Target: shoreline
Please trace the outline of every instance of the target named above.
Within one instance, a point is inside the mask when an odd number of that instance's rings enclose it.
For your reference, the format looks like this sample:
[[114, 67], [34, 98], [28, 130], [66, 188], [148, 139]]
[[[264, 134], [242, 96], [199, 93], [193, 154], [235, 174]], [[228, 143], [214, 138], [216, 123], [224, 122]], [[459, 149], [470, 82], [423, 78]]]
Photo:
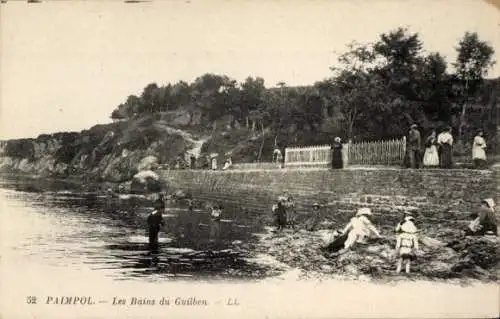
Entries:
[[[285, 277], [302, 273], [299, 277], [312, 278], [323, 280], [342, 277], [356, 281], [367, 281], [381, 283], [386, 281], [391, 282], [398, 282], [402, 280], [433, 282], [470, 284], [475, 283], [488, 283], [499, 279], [500, 270], [498, 262], [490, 269], [479, 269], [474, 262], [463, 265], [459, 251], [454, 251], [450, 248], [427, 248], [425, 254], [414, 263], [417, 271], [406, 278], [404, 274], [398, 275], [394, 274], [395, 262], [389, 256], [395, 242], [391, 235], [386, 236], [386, 241], [366, 247], [357, 247], [338, 260], [324, 257], [319, 247], [326, 242], [321, 237], [324, 233], [331, 232], [332, 228], [324, 227], [314, 232], [308, 232], [301, 229], [294, 231], [286, 230], [279, 234], [271, 232], [269, 226], [264, 226], [264, 231], [258, 234], [255, 245], [250, 252], [257, 260], [261, 257], [274, 266], [286, 266], [283, 273]], [[102, 186], [111, 183], [90, 183], [82, 187], [80, 177], [66, 178], [48, 178], [26, 174], [24, 175], [15, 174], [14, 177], [25, 179], [29, 181], [42, 180], [60, 181], [80, 186], [80, 190], [97, 185]], [[445, 237], [455, 229], [449, 225], [438, 229], [427, 229], [435, 236], [444, 233]], [[490, 245], [472, 240], [468, 245], [483, 245], [486, 250], [499, 249], [498, 241]], [[461, 267], [465, 270], [455, 271], [453, 267]], [[104, 187], [95, 191], [98, 192], [106, 191]], [[364, 256], [369, 256], [369, 260], [365, 261]], [[441, 260], [440, 254], [446, 257]], [[448, 239], [456, 239], [454, 235]], [[437, 267], [440, 271], [433, 271]], [[6, 176], [1, 174], [0, 179]], [[430, 227], [436, 228], [431, 223]], [[299, 223], [299, 227], [304, 226]], [[281, 273], [276, 276], [281, 277]]]

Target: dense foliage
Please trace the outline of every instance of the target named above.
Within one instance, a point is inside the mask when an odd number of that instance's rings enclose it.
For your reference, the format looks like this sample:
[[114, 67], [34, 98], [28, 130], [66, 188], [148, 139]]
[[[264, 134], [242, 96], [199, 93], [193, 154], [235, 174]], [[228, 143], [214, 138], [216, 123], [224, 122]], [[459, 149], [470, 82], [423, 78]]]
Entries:
[[443, 56], [435, 52], [425, 54], [419, 35], [400, 28], [383, 34], [372, 44], [349, 44], [347, 52], [339, 56], [339, 67], [332, 68], [332, 77], [319, 81], [310, 87], [288, 87], [282, 82], [273, 88], [265, 88], [264, 79], [248, 77], [242, 84], [224, 75], [205, 74], [197, 78], [191, 83], [181, 82], [160, 86], [155, 83], [147, 85], [140, 96], [131, 95], [111, 113], [114, 120], [128, 119], [147, 113], [175, 111], [181, 110], [189, 114], [189, 126], [211, 129], [222, 116], [229, 116], [228, 124], [231, 128], [244, 126], [258, 132], [271, 131], [277, 144], [325, 143], [337, 135], [345, 139], [369, 140], [399, 137], [407, 132], [410, 123], [419, 123], [424, 135], [432, 128], [439, 128], [443, 125], [451, 125], [459, 140], [469, 141], [477, 128], [481, 128], [493, 137], [496, 130], [496, 93], [500, 89], [499, 81], [485, 81], [489, 68], [495, 63], [492, 59], [494, 50], [488, 43], [481, 41], [476, 33], [466, 33], [457, 45], [457, 59], [453, 64], [455, 72], [450, 72]]

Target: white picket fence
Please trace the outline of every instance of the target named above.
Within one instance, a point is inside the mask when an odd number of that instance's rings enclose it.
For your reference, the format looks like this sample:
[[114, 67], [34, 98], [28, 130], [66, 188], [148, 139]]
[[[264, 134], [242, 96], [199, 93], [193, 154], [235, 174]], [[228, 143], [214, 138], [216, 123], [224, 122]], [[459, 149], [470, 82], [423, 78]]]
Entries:
[[[344, 143], [342, 149], [342, 154], [344, 166], [351, 165], [394, 165], [403, 163], [406, 150], [406, 138], [383, 141], [348, 143]], [[285, 148], [285, 167], [327, 167], [331, 165], [332, 155], [331, 145], [321, 145], [317, 146], [310, 146]]]

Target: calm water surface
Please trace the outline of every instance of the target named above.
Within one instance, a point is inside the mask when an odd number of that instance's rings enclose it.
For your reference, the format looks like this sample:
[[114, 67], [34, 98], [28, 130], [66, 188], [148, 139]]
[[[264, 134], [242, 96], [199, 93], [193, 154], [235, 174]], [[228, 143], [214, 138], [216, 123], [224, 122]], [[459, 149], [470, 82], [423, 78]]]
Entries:
[[166, 227], [160, 234], [160, 248], [156, 251], [150, 251], [147, 244], [147, 234], [145, 230], [145, 219], [152, 208], [150, 201], [140, 197], [130, 196], [113, 197], [97, 192], [84, 192], [65, 183], [18, 180], [0, 180], [0, 201], [4, 202], [1, 219], [10, 224], [3, 236], [6, 241], [4, 248], [24, 261], [52, 266], [101, 271], [103, 276], [110, 276], [120, 279], [156, 278], [175, 279], [222, 279], [263, 278], [269, 273], [266, 267], [254, 261], [252, 249], [256, 241], [256, 234], [263, 231], [263, 225], [252, 215], [237, 216], [230, 211], [226, 211], [221, 224], [221, 236], [216, 238], [210, 238], [210, 220], [208, 210], [196, 209], [191, 212], [177, 205], [169, 205], [164, 215]]

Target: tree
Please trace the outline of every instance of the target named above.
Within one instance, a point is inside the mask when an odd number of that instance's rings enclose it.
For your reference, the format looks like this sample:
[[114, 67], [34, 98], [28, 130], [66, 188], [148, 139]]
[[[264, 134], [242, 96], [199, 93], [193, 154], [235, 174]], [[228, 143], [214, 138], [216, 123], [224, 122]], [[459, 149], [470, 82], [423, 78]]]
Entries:
[[479, 39], [477, 33], [466, 32], [456, 48], [457, 54], [456, 62], [452, 64], [456, 70], [456, 76], [461, 82], [462, 107], [461, 109], [458, 133], [459, 139], [461, 141], [466, 116], [466, 112], [470, 97], [474, 97], [482, 83], [483, 79], [488, 73], [489, 69], [497, 62], [493, 60], [494, 51], [493, 47], [488, 43]]
[[421, 100], [423, 105], [423, 110], [428, 118], [435, 120], [440, 120], [446, 122], [450, 121], [451, 111], [451, 102], [450, 98], [451, 92], [451, 85], [449, 76], [446, 72], [447, 68], [447, 64], [443, 56], [438, 53], [431, 53], [425, 57], [421, 66], [420, 67], [419, 77], [417, 78], [419, 89], [419, 100]]
[[413, 101], [418, 100], [418, 89], [416, 85], [420, 67], [423, 59], [421, 53], [423, 44], [419, 37], [418, 33], [410, 33], [408, 29], [404, 28], [399, 28], [388, 33], [384, 33], [380, 35], [380, 39], [374, 44], [373, 49], [374, 55], [373, 59], [381, 60], [376, 67], [377, 72], [390, 87], [390, 89], [407, 100]]
[[126, 108], [124, 104], [120, 104], [117, 109], [113, 110], [112, 114], [111, 115], [111, 119], [116, 120], [118, 120], [127, 119]]
[[143, 111], [152, 113], [153, 112], [157, 109], [159, 108], [158, 97], [158, 92], [159, 88], [157, 84], [156, 83], [152, 83], [150, 84], [149, 84], [145, 87], [141, 96], [141, 104]]
[[263, 99], [266, 89], [264, 85], [264, 79], [258, 77], [256, 78], [248, 77], [245, 82], [241, 83], [240, 107], [241, 107], [242, 118], [245, 118], [247, 123], [247, 128], [249, 125], [249, 113], [253, 110], [257, 110], [262, 108], [264, 100]]

